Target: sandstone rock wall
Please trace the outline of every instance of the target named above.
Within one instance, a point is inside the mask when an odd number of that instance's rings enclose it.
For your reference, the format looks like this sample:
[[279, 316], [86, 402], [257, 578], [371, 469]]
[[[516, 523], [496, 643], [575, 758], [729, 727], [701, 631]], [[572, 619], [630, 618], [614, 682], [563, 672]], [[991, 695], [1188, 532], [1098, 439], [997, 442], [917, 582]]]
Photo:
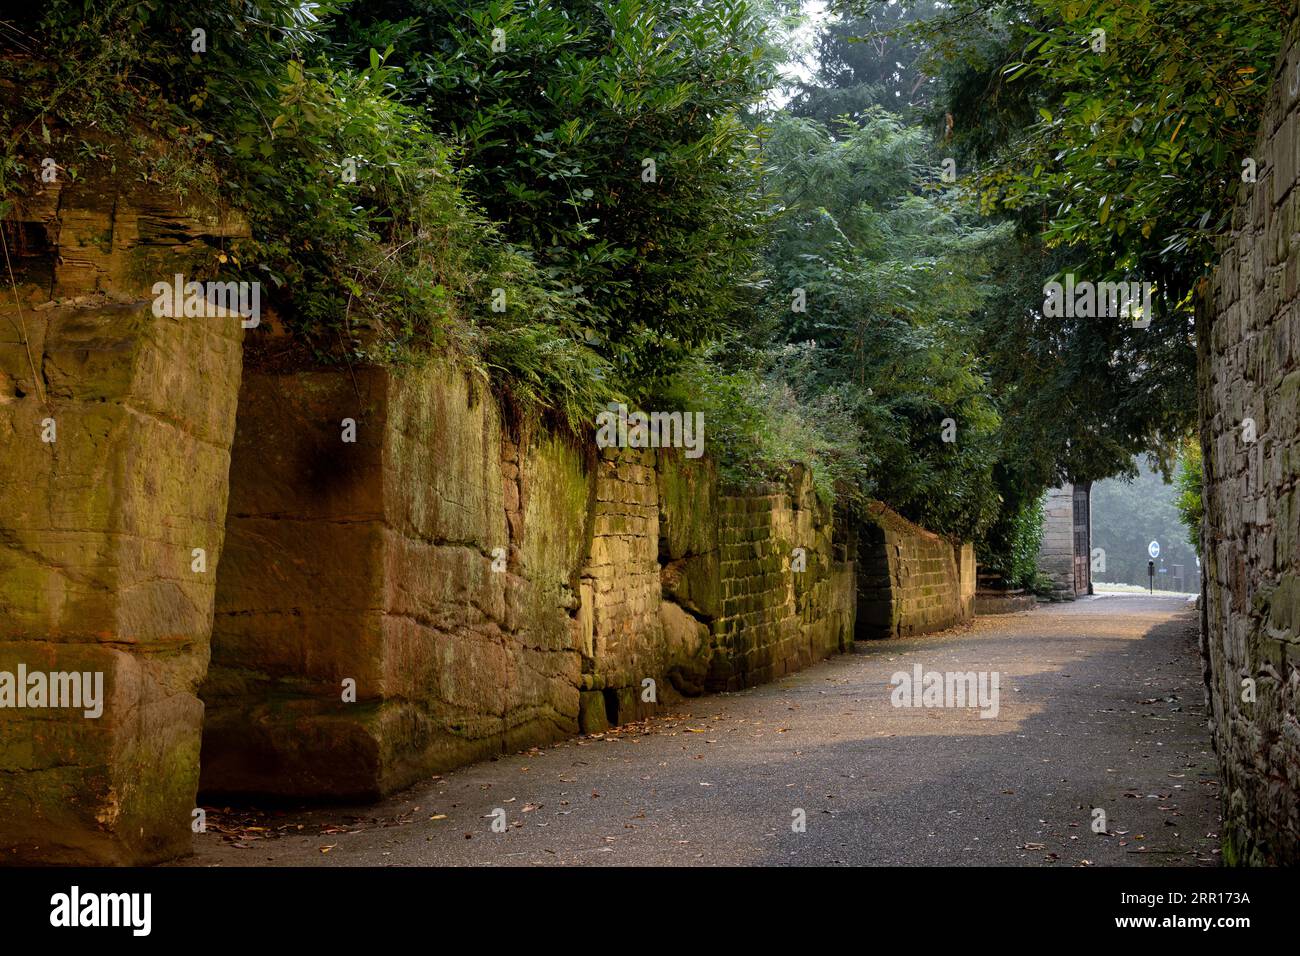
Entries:
[[76, 187], [55, 185], [2, 224], [18, 288], [0, 307], [0, 679], [20, 671], [101, 674], [105, 694], [98, 718], [65, 708], [18, 708], [0, 696], [0, 856], [4, 862], [147, 863], [187, 852], [197, 792], [345, 799], [373, 797], [457, 764], [646, 716], [683, 695], [743, 687], [781, 676], [850, 645], [857, 611], [854, 538], [815, 497], [809, 475], [796, 466], [787, 481], [752, 490], [723, 489], [713, 463], [672, 450], [596, 450], [512, 419], [482, 384], [446, 364], [406, 370], [244, 367], [240, 317], [168, 318], [152, 314], [154, 282], [215, 276], [224, 239], [247, 233], [242, 220], [180, 207], [151, 187], [88, 174]]
[[[218, 588], [202, 762], [204, 792], [364, 798], [399, 788], [420, 777], [496, 753], [644, 717], [681, 696], [769, 680], [847, 646], [853, 630], [852, 557], [832, 540], [833, 515], [816, 501], [808, 476], [797, 469], [788, 485], [723, 495], [712, 463], [670, 450], [578, 450], [547, 433], [507, 427], [496, 401], [455, 370], [436, 365], [402, 375], [381, 371], [246, 372], [233, 458], [227, 552]], [[807, 571], [790, 568], [794, 546], [807, 550]], [[344, 419], [356, 421], [356, 442], [342, 442]], [[348, 679], [355, 681], [356, 700], [344, 699]]]
[[[423, 775], [506, 750], [644, 717], [679, 695], [737, 689], [779, 677], [850, 646], [860, 609], [854, 542], [815, 495], [809, 473], [796, 466], [787, 481], [745, 490], [722, 487], [712, 463], [670, 450], [575, 450], [540, 431], [518, 436], [505, 427], [495, 402], [451, 369], [436, 366], [401, 376], [371, 369], [353, 380], [343, 372], [247, 373], [234, 456], [227, 556], [218, 593], [203, 761], [204, 791], [309, 796], [373, 795], [393, 790]], [[891, 515], [882, 521], [893, 550], [882, 585], [895, 634], [940, 628], [972, 615], [974, 555]], [[358, 442], [341, 444], [343, 420], [357, 421]], [[357, 683], [355, 703], [340, 694], [349, 676]]]
[[[544, 434], [520, 441], [507, 434], [497, 404], [461, 372], [435, 365], [402, 374], [375, 369], [340, 372], [249, 373], [241, 399], [233, 465], [227, 555], [218, 587], [212, 666], [202, 694], [209, 707], [202, 759], [204, 791], [372, 797], [449, 767], [576, 732], [581, 657], [575, 644], [576, 574], [586, 547], [587, 476], [579, 452]], [[345, 441], [347, 420], [355, 423], [355, 442]]]
[[103, 682], [102, 712], [97, 718], [76, 707], [19, 708], [12, 699], [0, 712], [0, 861], [97, 864], [149, 862], [188, 851], [203, 709], [195, 692], [206, 668], [215, 579], [223, 545], [229, 451], [241, 371], [241, 325], [237, 317], [158, 318], [152, 314], [152, 283], [209, 268], [223, 237], [242, 232], [241, 222], [189, 209], [146, 189], [92, 171], [75, 186], [54, 184], [0, 225], [18, 286], [0, 298], [0, 672], [75, 672]]
[[1203, 629], [1202, 643], [1214, 741], [1223, 776], [1224, 856], [1229, 863], [1292, 864], [1300, 860], [1300, 595], [1300, 270], [1300, 53], [1294, 28], [1277, 67], [1253, 157], [1258, 167], [1257, 183], [1243, 184], [1223, 256], [1197, 312], [1205, 516], [1202, 532]]
[[973, 618], [977, 568], [971, 543], [957, 545], [912, 523], [880, 504], [873, 504], [861, 530], [857, 551], [857, 635], [859, 639], [878, 639], [937, 631]]

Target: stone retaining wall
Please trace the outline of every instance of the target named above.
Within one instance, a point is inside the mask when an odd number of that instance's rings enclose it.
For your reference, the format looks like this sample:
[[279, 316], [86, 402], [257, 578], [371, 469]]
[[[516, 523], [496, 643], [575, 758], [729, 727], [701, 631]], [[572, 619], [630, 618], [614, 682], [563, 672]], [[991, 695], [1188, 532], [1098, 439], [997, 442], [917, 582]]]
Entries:
[[[374, 797], [446, 768], [576, 732], [580, 655], [572, 637], [588, 490], [582, 455], [545, 435], [520, 443], [506, 435], [497, 405], [463, 374], [437, 365], [400, 375], [377, 369], [269, 374], [250, 371], [241, 398], [232, 469], [228, 548], [219, 579], [211, 668], [202, 693], [208, 709], [202, 758], [203, 791], [303, 796]], [[345, 419], [355, 423], [355, 442], [344, 441]]]
[[769, 485], [746, 493], [723, 493], [719, 503], [721, 613], [712, 623], [716, 652], [708, 683], [710, 689], [733, 690], [775, 679], [851, 646], [853, 638], [852, 555], [834, 549], [831, 513], [816, 499], [809, 476], [797, 466], [786, 483]]
[[970, 620], [974, 614], [976, 568], [973, 546], [969, 543], [957, 545], [912, 523], [878, 503], [871, 506], [869, 519], [863, 523], [857, 547], [857, 638], [875, 639], [926, 633], [939, 630]]
[[[674, 450], [599, 450], [512, 419], [481, 383], [442, 363], [406, 370], [243, 367], [239, 317], [171, 319], [152, 315], [152, 284], [175, 275], [211, 275], [223, 238], [243, 233], [244, 224], [162, 203], [153, 189], [88, 178], [75, 189], [52, 190], [2, 226], [13, 253], [21, 306], [0, 308], [0, 670], [101, 672], [104, 712], [90, 719], [59, 709], [0, 708], [0, 861], [145, 864], [187, 851], [197, 793], [364, 800], [473, 760], [640, 718], [706, 689], [732, 690], [779, 677], [850, 646], [858, 608], [854, 529], [818, 500], [806, 470], [795, 466], [786, 481], [748, 490], [722, 487], [713, 462]], [[929, 582], [913, 596], [910, 572], [901, 576], [904, 616], [937, 622]], [[265, 325], [252, 353], [265, 357]], [[40, 438], [49, 418], [56, 439]]]
[[[421, 371], [247, 372], [241, 399], [232, 468], [226, 556], [219, 577], [202, 760], [204, 793], [370, 798], [465, 762], [646, 716], [681, 695], [766, 681], [847, 646], [852, 634], [852, 556], [832, 553], [832, 514], [816, 500], [802, 468], [783, 486], [723, 495], [712, 463], [667, 450], [576, 449], [544, 431], [509, 429], [495, 400], [458, 371], [435, 364]], [[796, 546], [806, 551], [807, 570], [793, 571], [789, 556]], [[355, 422], [356, 442], [343, 441], [345, 419]]]
[[1253, 157], [1258, 167], [1257, 183], [1243, 184], [1222, 258], [1197, 312], [1205, 516], [1202, 532], [1203, 612], [1202, 645], [1213, 735], [1223, 777], [1224, 857], [1228, 863], [1289, 864], [1300, 862], [1300, 524], [1300, 189], [1295, 188], [1300, 171], [1300, 52], [1294, 27], [1276, 70]]

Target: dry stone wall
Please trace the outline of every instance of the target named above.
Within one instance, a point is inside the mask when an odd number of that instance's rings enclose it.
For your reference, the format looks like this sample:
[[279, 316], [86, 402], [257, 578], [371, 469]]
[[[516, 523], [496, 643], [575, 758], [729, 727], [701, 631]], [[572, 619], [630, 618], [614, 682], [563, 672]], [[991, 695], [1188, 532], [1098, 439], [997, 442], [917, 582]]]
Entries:
[[1229, 863], [1290, 864], [1300, 862], [1300, 535], [1300, 219], [1300, 53], [1294, 28], [1277, 67], [1253, 156], [1258, 168], [1258, 182], [1245, 185], [1235, 208], [1232, 231], [1197, 315], [1204, 485], [1202, 644], [1214, 742], [1223, 775], [1224, 857]]

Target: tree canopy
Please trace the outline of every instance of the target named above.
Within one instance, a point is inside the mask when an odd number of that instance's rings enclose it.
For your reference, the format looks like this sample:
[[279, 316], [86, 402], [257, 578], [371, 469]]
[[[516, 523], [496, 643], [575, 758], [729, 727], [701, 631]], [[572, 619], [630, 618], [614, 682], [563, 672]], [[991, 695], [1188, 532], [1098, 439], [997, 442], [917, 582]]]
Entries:
[[[819, 491], [850, 504], [875, 496], [936, 531], [979, 540], [982, 560], [1023, 579], [1034, 516], [1045, 487], [1133, 472], [1135, 456], [1150, 453], [1168, 471], [1195, 417], [1193, 300], [1244, 175], [1289, 5], [1279, 0], [919, 0], [843, 0], [810, 34], [791, 0], [376, 0], [372, 2], [59, 0], [0, 21], [3, 120], [12, 131], [0, 160], [0, 204], [7, 213], [27, 200], [44, 156], [74, 180], [93, 164], [121, 165], [143, 182], [244, 210], [254, 233], [213, 257], [212, 275], [263, 280], [300, 346], [317, 361], [403, 363], [452, 352], [525, 410], [582, 432], [600, 407], [616, 399], [708, 410], [713, 455], [734, 481], [771, 477], [796, 459], [811, 463]], [[1127, 316], [1057, 317], [1043, 309], [1047, 282], [1149, 282], [1154, 304], [1140, 325]], [[800, 42], [812, 51], [802, 78], [783, 86], [779, 76]]]

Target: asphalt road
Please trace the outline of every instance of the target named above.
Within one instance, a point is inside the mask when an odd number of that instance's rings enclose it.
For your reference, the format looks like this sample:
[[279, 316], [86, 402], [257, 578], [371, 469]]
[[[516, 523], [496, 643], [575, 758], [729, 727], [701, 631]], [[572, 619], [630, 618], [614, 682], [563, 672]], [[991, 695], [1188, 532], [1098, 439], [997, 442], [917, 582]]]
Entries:
[[[1208, 738], [1192, 607], [1182, 598], [1110, 595], [993, 618], [937, 635], [869, 644], [768, 686], [694, 700], [655, 720], [467, 767], [370, 806], [269, 811], [209, 809], [209, 832], [195, 836], [195, 854], [182, 865], [838, 865], [1206, 866], [1218, 864], [1218, 784]], [[996, 672], [1000, 675], [998, 716], [982, 719], [977, 708], [891, 706], [891, 675], [919, 664], [927, 671]], [[505, 832], [493, 832], [493, 810], [505, 812]]]

